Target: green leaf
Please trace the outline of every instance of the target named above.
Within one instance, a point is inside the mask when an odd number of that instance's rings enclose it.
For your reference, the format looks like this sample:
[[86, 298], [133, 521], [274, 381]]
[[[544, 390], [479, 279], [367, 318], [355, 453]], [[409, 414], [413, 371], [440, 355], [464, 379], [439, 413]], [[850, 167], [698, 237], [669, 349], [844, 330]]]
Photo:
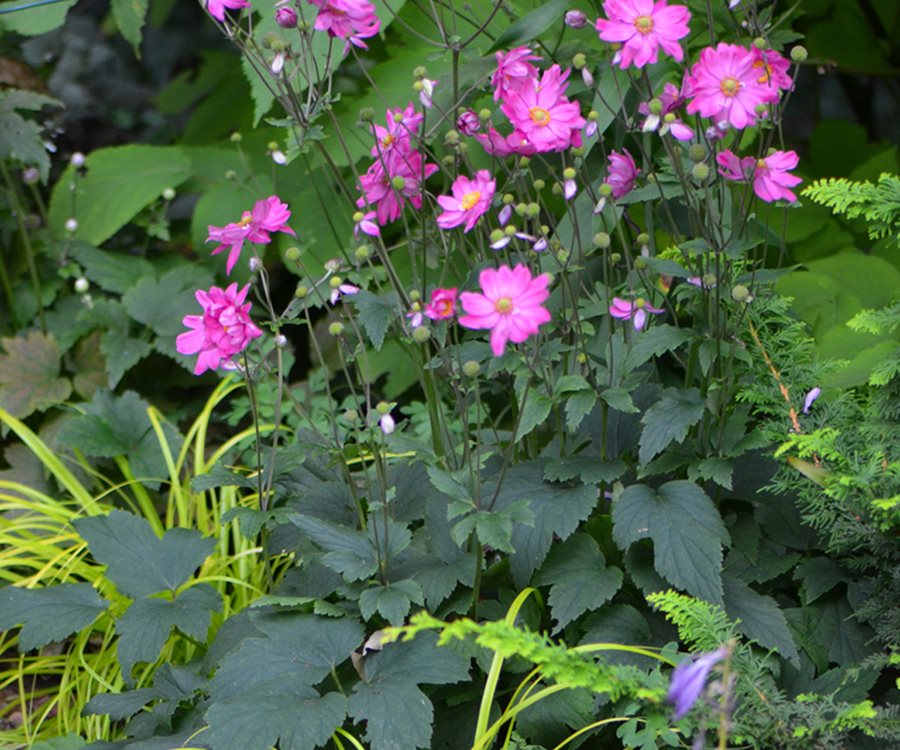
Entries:
[[151, 702], [163, 701], [154, 706], [154, 716], [164, 716], [168, 720], [182, 701], [189, 700], [195, 692], [206, 686], [207, 680], [187, 667], [174, 667], [169, 664], [163, 664], [153, 676], [153, 686], [113, 693], [95, 695], [84, 707], [83, 714], [107, 715], [114, 721], [129, 718]]
[[116, 630], [119, 635], [117, 654], [126, 682], [130, 682], [131, 672], [134, 665], [140, 662], [152, 663], [157, 660], [173, 628], [177, 628], [190, 637], [202, 643], [206, 641], [213, 613], [221, 610], [221, 596], [210, 586], [202, 584], [183, 591], [173, 601], [157, 598], [144, 598], [136, 600], [116, 622]]
[[23, 652], [42, 647], [52, 642], [59, 641], [91, 625], [110, 603], [101, 598], [93, 587], [86, 583], [56, 585], [40, 589], [27, 589], [9, 586], [0, 590], [0, 632], [22, 624], [18, 642], [19, 651]]
[[565, 482], [576, 478], [587, 484], [596, 484], [602, 482], [610, 483], [618, 479], [625, 473], [626, 467], [623, 461], [616, 459], [609, 461], [602, 461], [599, 456], [588, 456], [583, 454], [546, 462], [544, 469], [544, 479], [553, 482]]
[[123, 293], [130, 287], [145, 277], [153, 277], [154, 267], [144, 258], [96, 248], [86, 242], [74, 241], [69, 244], [71, 254], [84, 269], [86, 278], [95, 283], [105, 290], [119, 294]]
[[731, 461], [724, 458], [714, 456], [705, 458], [698, 462], [691, 465], [688, 469], [688, 477], [691, 481], [704, 480], [710, 480], [723, 487], [728, 490], [732, 489], [732, 485], [733, 467]]
[[37, 110], [45, 106], [63, 106], [56, 100], [33, 92], [12, 89], [0, 92], [0, 158], [38, 166], [42, 182], [47, 180], [50, 162], [44, 143], [43, 128], [36, 122], [23, 117], [15, 110], [20, 109]]
[[473, 530], [477, 532], [479, 541], [501, 551], [508, 552], [513, 552], [514, 548], [512, 544], [512, 531], [515, 523], [530, 525], [532, 521], [532, 515], [525, 501], [521, 501], [509, 505], [499, 510], [490, 511], [482, 510], [471, 512], [453, 527], [451, 534], [454, 541], [461, 548]]
[[858, 622], [843, 592], [839, 591], [821, 597], [806, 609], [811, 610], [813, 620], [815, 624], [811, 635], [814, 640], [826, 649], [829, 661], [842, 666], [857, 665], [875, 650], [872, 642], [874, 635], [870, 628]]
[[18, 10], [24, 5], [29, 5], [21, 0], [11, 0], [13, 1], [0, 3], [0, 12], [7, 11], [0, 16], [0, 29], [28, 36], [33, 36], [46, 33], [62, 25], [70, 8], [75, 4], [77, 0], [63, 0], [59, 2]]
[[702, 418], [705, 408], [704, 401], [698, 389], [694, 388], [684, 389], [669, 388], [664, 391], [662, 397], [646, 411], [641, 421], [644, 426], [640, 439], [639, 460], [642, 465], [646, 464], [673, 442], [681, 442], [686, 436], [689, 428]]
[[73, 733], [67, 735], [36, 742], [30, 746], [30, 750], [80, 750], [86, 746], [87, 742], [79, 736]]
[[[190, 160], [183, 151], [176, 147], [163, 147], [144, 145], [127, 145], [100, 149], [90, 154], [86, 160], [87, 175], [78, 182], [77, 202], [78, 208], [76, 237], [96, 246], [108, 239], [146, 207], [158, 198], [167, 187], [175, 188], [190, 176]], [[49, 209], [50, 225], [58, 235], [63, 235], [65, 222], [70, 216], [72, 200], [68, 186], [72, 179], [72, 167], [69, 167], [56, 184], [52, 194]]]
[[424, 598], [422, 588], [415, 580], [405, 579], [383, 586], [375, 586], [365, 589], [360, 596], [359, 600], [360, 612], [365, 620], [370, 620], [377, 610], [394, 627], [402, 625], [410, 610], [412, 602], [423, 606]]
[[[540, 566], [546, 556], [555, 537], [564, 540], [573, 533], [581, 521], [587, 518], [599, 499], [599, 490], [596, 486], [577, 485], [572, 487], [543, 481], [544, 463], [539, 460], [520, 464], [510, 469], [503, 480], [495, 506], [495, 510], [502, 510], [515, 504], [525, 502], [533, 517], [531, 524], [519, 523], [514, 526], [512, 534], [512, 544], [515, 550], [510, 557], [511, 569], [516, 586], [523, 587], [527, 584], [534, 570]], [[491, 482], [486, 482], [485, 496], [491, 496]]]
[[76, 519], [73, 523], [77, 531], [87, 543], [94, 558], [100, 563], [108, 566], [106, 575], [124, 595], [137, 598], [163, 591], [175, 591], [190, 578], [213, 550], [216, 541], [210, 537], [203, 537], [199, 531], [179, 528], [169, 529], [161, 539], [156, 536], [146, 520], [125, 511], [114, 510], [108, 515]]
[[333, 691], [321, 697], [311, 688], [296, 691], [262, 695], [254, 693], [212, 703], [206, 714], [209, 730], [204, 733], [204, 743], [219, 750], [271, 750], [275, 745], [282, 750], [309, 750], [326, 744], [336, 729], [343, 724], [347, 710], [347, 698]]
[[550, 0], [550, 2], [542, 3], [538, 8], [523, 16], [516, 21], [497, 38], [488, 51], [492, 53], [498, 50], [507, 50], [524, 44], [538, 37], [554, 24], [559, 24], [561, 27], [564, 14], [571, 4], [569, 0]]
[[592, 390], [586, 390], [573, 393], [568, 396], [565, 400], [566, 428], [573, 433], [578, 427], [586, 416], [593, 410], [598, 400], [597, 394]]
[[433, 710], [431, 702], [418, 687], [419, 684], [448, 684], [468, 680], [469, 659], [448, 648], [437, 646], [436, 635], [427, 633], [418, 636], [412, 641], [386, 644], [383, 651], [369, 655], [363, 662], [363, 680], [354, 686], [349, 705], [350, 717], [366, 725], [365, 739], [373, 750], [407, 750], [429, 747], [431, 741]]
[[538, 426], [546, 422], [553, 405], [553, 400], [545, 394], [537, 392], [536, 388], [529, 388], [521, 415], [516, 439], [522, 439]]
[[764, 647], [775, 650], [778, 654], [792, 662], [796, 667], [800, 667], [800, 659], [784, 614], [772, 597], [759, 594], [738, 578], [723, 576], [725, 611], [732, 620], [738, 620], [737, 629], [747, 637], [756, 641]]
[[321, 560], [326, 566], [339, 573], [348, 581], [362, 580], [374, 575], [378, 567], [374, 546], [365, 534], [334, 523], [309, 516], [295, 514], [290, 520], [308, 535], [316, 545], [327, 552]]
[[810, 604], [824, 594], [828, 592], [840, 583], [850, 581], [849, 577], [831, 557], [819, 556], [802, 560], [796, 567], [794, 574], [795, 578], [800, 578], [803, 582], [803, 598], [804, 604]]
[[635, 369], [652, 358], [657, 357], [665, 352], [674, 350], [691, 339], [693, 335], [692, 331], [683, 328], [679, 328], [666, 324], [655, 325], [634, 338], [634, 342], [625, 359], [625, 368], [627, 372]]
[[729, 537], [716, 508], [700, 487], [690, 482], [680, 480], [666, 483], [656, 490], [641, 484], [628, 486], [612, 505], [613, 539], [623, 551], [640, 539], [651, 538], [654, 544], [654, 560], [656, 571], [675, 586], [683, 589], [692, 595], [717, 604], [723, 603], [721, 544], [728, 544]]
[[361, 324], [375, 349], [380, 350], [383, 344], [386, 332], [392, 321], [397, 319], [398, 312], [391, 299], [385, 296], [373, 294], [365, 290], [361, 290], [355, 294], [346, 298], [356, 306], [358, 313], [357, 318]]
[[123, 37], [132, 45], [136, 57], [140, 58], [140, 46], [142, 38], [142, 29], [145, 21], [148, 5], [148, 0], [112, 0], [111, 6], [114, 20]]
[[108, 384], [110, 388], [115, 388], [127, 371], [152, 352], [153, 348], [149, 342], [131, 337], [119, 330], [115, 329], [103, 332], [101, 340], [101, 350], [106, 360], [108, 372]]
[[15, 417], [24, 418], [36, 411], [41, 411], [65, 401], [73, 391], [69, 379], [60, 376], [61, 356], [55, 338], [32, 330], [26, 337], [0, 339], [6, 354], [0, 355], [0, 406]]
[[609, 388], [601, 392], [600, 396], [611, 408], [624, 413], [636, 413], [639, 411], [635, 405], [629, 392], [623, 388]]
[[551, 585], [549, 600], [552, 615], [556, 623], [555, 632], [559, 632], [570, 622], [585, 612], [598, 609], [618, 591], [623, 581], [622, 571], [615, 567], [608, 567], [596, 541], [588, 534], [576, 533], [563, 543], [553, 547], [535, 578], [534, 585]]

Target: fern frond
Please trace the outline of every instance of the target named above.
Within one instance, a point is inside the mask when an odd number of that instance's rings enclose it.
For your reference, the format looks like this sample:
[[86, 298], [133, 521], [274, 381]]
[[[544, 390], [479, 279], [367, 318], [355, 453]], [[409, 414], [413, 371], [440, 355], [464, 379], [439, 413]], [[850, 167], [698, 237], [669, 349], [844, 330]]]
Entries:
[[894, 234], [896, 241], [900, 246], [900, 176], [882, 173], [876, 185], [869, 182], [852, 181], [845, 178], [829, 178], [818, 180], [803, 190], [802, 195], [814, 201], [850, 218], [863, 217], [869, 225], [868, 230], [870, 239], [879, 239]]

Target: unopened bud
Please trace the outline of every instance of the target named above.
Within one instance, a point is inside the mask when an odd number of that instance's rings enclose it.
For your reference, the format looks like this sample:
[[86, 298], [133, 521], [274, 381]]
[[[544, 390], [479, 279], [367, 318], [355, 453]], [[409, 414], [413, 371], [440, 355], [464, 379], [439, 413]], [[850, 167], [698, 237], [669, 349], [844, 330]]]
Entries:
[[600, 232], [595, 234], [593, 238], [593, 244], [599, 248], [604, 249], [608, 248], [611, 243], [611, 239], [609, 235], [605, 232]]
[[340, 287], [343, 283], [343, 279], [338, 276], [334, 276], [328, 281], [332, 289], [336, 289]]
[[637, 270], [645, 270], [648, 266], [646, 259], [642, 257], [637, 257], [634, 261], [634, 268]]
[[301, 252], [299, 248], [295, 246], [290, 246], [285, 251], [285, 259], [290, 262], [295, 262], [299, 260], [301, 256]]
[[397, 175], [392, 178], [391, 183], [394, 189], [399, 190], [403, 190], [406, 185], [406, 181], [404, 177]]
[[529, 218], [533, 218], [537, 217], [540, 213], [540, 208], [539, 203], [533, 202], [526, 205], [526, 214]]
[[175, 198], [176, 194], [175, 190], [169, 186], [162, 191], [162, 198], [166, 201], [171, 201]]
[[611, 262], [615, 264], [615, 263], [619, 263], [621, 261], [622, 257], [620, 253], [614, 252], [615, 253], [611, 253], [609, 257]]
[[252, 273], [258, 272], [262, 268], [263, 264], [262, 260], [256, 256], [252, 256], [249, 260], [249, 268]]
[[275, 16], [276, 23], [283, 28], [295, 28], [298, 23], [298, 16], [295, 10], [290, 7], [282, 7], [277, 10]]
[[663, 106], [661, 100], [657, 98], [654, 98], [649, 101], [648, 108], [650, 113], [658, 115], [662, 112]]
[[688, 155], [691, 161], [698, 162], [702, 161], [706, 155], [706, 150], [704, 146], [700, 144], [694, 144], [689, 147]]
[[376, 404], [375, 410], [378, 414], [383, 415], [388, 414], [391, 409], [391, 405], [385, 401], [381, 401]]
[[360, 109], [359, 114], [359, 120], [362, 122], [370, 123], [374, 120], [375, 116], [375, 110], [371, 107], [365, 107]]
[[412, 335], [413, 340], [417, 343], [424, 343], [429, 339], [431, 335], [430, 330], [427, 326], [422, 325], [417, 327], [413, 330]]
[[650, 239], [648, 234], [644, 233], [639, 233], [636, 238], [636, 244], [639, 246], [643, 246], [648, 244]]
[[588, 360], [588, 355], [583, 352], [579, 352], [576, 356], [576, 361], [580, 364], [587, 364]]
[[769, 46], [768, 41], [762, 37], [758, 37], [753, 40], [752, 44], [756, 49], [763, 50], [767, 49]]
[[489, 121], [492, 116], [492, 111], [486, 108], [482, 108], [478, 113], [479, 120], [485, 121]]
[[732, 298], [735, 302], [742, 303], [750, 301], [751, 295], [749, 289], [744, 285], [734, 285], [731, 291]]
[[608, 197], [612, 195], [612, 186], [608, 183], [602, 183], [599, 187], [598, 191], [600, 195], [604, 197]]
[[229, 181], [233, 181], [237, 179], [237, 174], [235, 170], [227, 170], [224, 175], [224, 178]]
[[342, 335], [344, 331], [344, 327], [343, 323], [337, 321], [329, 324], [328, 330], [331, 335], [336, 337]]
[[27, 185], [34, 185], [40, 180], [40, 171], [35, 167], [28, 167], [22, 171], [22, 180]]
[[417, 78], [424, 78], [427, 74], [427, 69], [423, 66], [417, 66], [413, 71], [413, 76]]
[[65, 221], [64, 226], [67, 232], [74, 233], [78, 228], [78, 221], [74, 218], [70, 218]]
[[808, 52], [806, 48], [801, 45], [797, 45], [791, 49], [790, 56], [791, 60], [797, 63], [801, 63], [806, 61], [808, 57]]
[[282, 349], [286, 348], [288, 344], [288, 340], [286, 336], [282, 334], [277, 334], [274, 338], [274, 344], [277, 348]]
[[579, 70], [585, 66], [586, 62], [586, 58], [585, 54], [581, 53], [576, 53], [573, 57], [572, 61], [573, 67]]
[[535, 179], [533, 183], [535, 190], [539, 191], [544, 189], [546, 182], [542, 179]]
[[575, 169], [571, 167], [567, 167], [569, 168], [564, 169], [563, 174], [564, 179], [573, 179], [576, 177], [577, 173]]
[[301, 284], [295, 288], [294, 296], [299, 299], [303, 299], [308, 295], [309, 291], [308, 286]]
[[79, 277], [74, 283], [74, 288], [75, 292], [79, 294], [83, 294], [87, 293], [90, 287], [89, 281], [84, 277]]
[[457, 131], [453, 130], [449, 130], [445, 135], [444, 139], [446, 144], [451, 145], [455, 145], [459, 143], [460, 139], [460, 135]]
[[417, 290], [414, 289], [409, 292], [408, 296], [411, 302], [416, 303], [421, 299], [421, 293]]
[[564, 17], [565, 24], [571, 28], [576, 29], [581, 29], [587, 24], [587, 16], [580, 10], [575, 10], [567, 11]]
[[710, 169], [706, 163], [701, 162], [693, 165], [691, 172], [692, 177], [699, 182], [703, 182], [709, 177]]
[[367, 245], [362, 245], [357, 247], [355, 251], [355, 255], [356, 259], [360, 261], [364, 261], [368, 259], [371, 254], [370, 249]]
[[71, 155], [70, 163], [77, 168], [81, 167], [85, 164], [86, 158], [84, 154], [80, 152], [76, 152]]
[[343, 415], [344, 420], [351, 424], [355, 424], [359, 419], [359, 415], [357, 411], [353, 409], [348, 409]]
[[503, 230], [499, 229], [496, 229], [491, 232], [490, 236], [490, 240], [492, 244], [498, 242], [504, 238], [505, 234]]
[[240, 143], [242, 140], [242, 134], [239, 132], [234, 132], [230, 137], [230, 141], [233, 143]]
[[474, 360], [468, 360], [463, 364], [462, 369], [464, 374], [468, 377], [472, 378], [476, 377], [480, 373], [481, 367], [480, 363]]

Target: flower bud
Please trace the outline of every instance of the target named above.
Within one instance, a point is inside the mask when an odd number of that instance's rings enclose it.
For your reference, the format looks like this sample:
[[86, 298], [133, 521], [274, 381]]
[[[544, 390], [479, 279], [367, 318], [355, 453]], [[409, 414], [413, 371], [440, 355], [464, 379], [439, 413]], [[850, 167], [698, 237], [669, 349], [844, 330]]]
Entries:
[[417, 66], [413, 71], [413, 76], [417, 78], [424, 78], [427, 74], [427, 69], [423, 66]]
[[657, 98], [654, 98], [649, 101], [648, 108], [650, 113], [658, 115], [662, 112], [663, 106], [661, 100]]
[[467, 136], [472, 136], [476, 134], [480, 126], [480, 122], [478, 114], [473, 109], [469, 109], [462, 112], [457, 119], [456, 126], [458, 131]]
[[490, 120], [492, 116], [492, 112], [489, 108], [484, 108], [479, 111], [478, 115], [479, 119], [486, 122]]
[[634, 261], [634, 268], [637, 270], [645, 270], [648, 266], [646, 259], [642, 257], [637, 257]]
[[383, 415], [389, 413], [391, 409], [391, 405], [385, 401], [381, 401], [376, 404], [375, 410], [378, 414]]
[[711, 288], [717, 286], [717, 279], [716, 275], [711, 273], [707, 273], [702, 276], [701, 281], [702, 285], [707, 288]]
[[67, 232], [74, 233], [78, 228], [78, 221], [74, 218], [70, 218], [66, 220], [64, 226]]
[[490, 237], [491, 243], [496, 243], [503, 239], [505, 235], [504, 231], [500, 229], [496, 229], [491, 232]]
[[583, 352], [579, 352], [576, 356], [576, 361], [580, 364], [588, 364], [588, 355]]
[[412, 335], [413, 340], [417, 343], [422, 343], [427, 342], [431, 335], [430, 330], [427, 326], [422, 325], [417, 327], [413, 330]]
[[87, 293], [90, 287], [89, 281], [84, 277], [79, 277], [74, 283], [74, 288], [75, 292], [79, 294], [83, 294]]
[[242, 134], [239, 132], [234, 132], [230, 137], [230, 141], [233, 143], [240, 143], [242, 140]]
[[336, 289], [340, 287], [343, 283], [343, 279], [338, 276], [334, 276], [328, 281], [332, 289]]
[[370, 123], [374, 121], [375, 116], [375, 112], [374, 108], [370, 107], [365, 107], [360, 109], [359, 114], [359, 121], [366, 123]]
[[531, 159], [530, 158], [526, 156], [522, 156], [519, 160], [519, 166], [523, 167], [527, 167], [530, 163]]
[[647, 245], [649, 242], [649, 235], [645, 233], [639, 233], [636, 238], [636, 244], [639, 246]]
[[610, 254], [610, 261], [615, 264], [615, 263], [619, 263], [621, 261], [622, 257], [620, 253], [615, 252]]
[[391, 183], [394, 189], [398, 190], [402, 190], [405, 188], [406, 184], [405, 178], [399, 175], [392, 177]]
[[329, 324], [328, 330], [331, 335], [336, 337], [342, 335], [344, 331], [344, 327], [343, 323], [337, 321]]
[[587, 18], [585, 13], [580, 10], [575, 9], [566, 12], [564, 17], [565, 23], [568, 27], [575, 29], [581, 29], [587, 24]]
[[70, 160], [71, 164], [77, 168], [81, 167], [85, 164], [86, 158], [84, 154], [80, 152], [76, 152], [72, 154]]
[[460, 133], [454, 130], [449, 130], [445, 135], [444, 140], [446, 144], [451, 145], [457, 145], [460, 141]]
[[481, 364], [474, 360], [468, 360], [463, 364], [462, 369], [464, 374], [468, 377], [472, 378], [477, 377], [481, 369]]
[[540, 208], [539, 204], [535, 202], [530, 202], [526, 207], [526, 215], [530, 218], [536, 218], [540, 213]]
[[699, 182], [703, 182], [708, 178], [710, 171], [709, 167], [706, 163], [700, 162], [693, 165], [691, 172], [692, 177]]
[[551, 188], [551, 192], [555, 195], [562, 195], [564, 192], [564, 186], [560, 183], [554, 183]]
[[691, 161], [698, 162], [702, 161], [706, 155], [706, 148], [701, 144], [694, 144], [689, 147], [688, 155]]
[[752, 298], [749, 289], [744, 285], [734, 285], [731, 291], [732, 298], [735, 302], [742, 303], [749, 302]]
[[295, 10], [290, 7], [281, 7], [276, 11], [275, 20], [280, 27], [288, 29], [297, 27], [298, 22], [298, 16]]
[[517, 203], [514, 209], [517, 215], [521, 217], [525, 215], [527, 210], [527, 205], [523, 202]]
[[791, 49], [790, 56], [791, 60], [797, 63], [801, 63], [806, 61], [808, 57], [808, 52], [806, 48], [801, 45], [797, 45]]
[[593, 244], [599, 248], [604, 249], [609, 248], [611, 243], [611, 239], [609, 235], [605, 232], [600, 232], [595, 234], [593, 238]]
[[282, 334], [277, 334], [274, 338], [274, 344], [277, 348], [282, 349], [286, 348], [288, 344], [288, 340], [286, 336]]
[[27, 185], [34, 185], [40, 180], [40, 171], [35, 167], [28, 167], [22, 171], [22, 180]]
[[359, 420], [359, 415], [357, 411], [353, 409], [348, 409], [343, 415], [344, 420], [350, 424], [354, 424]]
[[303, 299], [307, 296], [309, 291], [308, 287], [300, 283], [295, 289], [294, 296], [299, 299]]
[[371, 255], [370, 248], [366, 245], [362, 245], [357, 247], [355, 251], [355, 256], [358, 261], [364, 261], [368, 259]]
[[262, 268], [263, 264], [262, 260], [258, 256], [253, 256], [249, 258], [249, 268], [252, 273], [258, 272]]
[[167, 201], [171, 201], [175, 198], [176, 194], [175, 190], [170, 187], [166, 187], [162, 192], [162, 198]]
[[409, 291], [408, 297], [410, 301], [414, 303], [418, 302], [421, 298], [421, 293], [417, 290], [414, 289]]
[[235, 170], [227, 170], [224, 175], [224, 178], [229, 181], [233, 181], [237, 179], [237, 174]]
[[295, 246], [290, 246], [285, 251], [285, 259], [291, 262], [295, 262], [299, 260], [301, 256], [301, 252], [299, 248]]
[[546, 182], [542, 179], [535, 179], [533, 183], [535, 190], [539, 191], [544, 189]]
[[769, 46], [768, 41], [762, 37], [758, 37], [753, 40], [752, 44], [754, 48], [761, 50], [766, 50]]
[[578, 53], [573, 56], [572, 63], [573, 67], [580, 70], [582, 68], [586, 65], [586, 57], [584, 53]]
[[511, 237], [515, 235], [518, 230], [513, 224], [509, 224], [503, 229], [505, 236]]
[[603, 197], [610, 197], [612, 194], [612, 186], [607, 183], [603, 183], [599, 186], [598, 193]]
[[574, 168], [569, 167], [563, 170], [563, 175], [564, 179], [573, 179], [576, 177], [577, 173]]

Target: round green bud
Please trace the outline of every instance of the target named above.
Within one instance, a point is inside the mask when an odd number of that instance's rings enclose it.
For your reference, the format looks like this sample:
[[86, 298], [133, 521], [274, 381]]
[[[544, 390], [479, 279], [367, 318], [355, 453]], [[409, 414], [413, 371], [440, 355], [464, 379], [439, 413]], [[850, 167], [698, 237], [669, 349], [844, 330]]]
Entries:
[[170, 187], [166, 187], [162, 192], [162, 198], [167, 201], [172, 201], [176, 195], [176, 191]]
[[336, 289], [340, 287], [343, 283], [343, 279], [338, 276], [334, 276], [329, 280], [329, 284], [332, 289]]
[[692, 144], [688, 150], [688, 155], [691, 160], [695, 162], [702, 161], [706, 155], [706, 148], [701, 144]]
[[478, 115], [480, 120], [485, 121], [489, 121], [492, 117], [492, 112], [489, 108], [484, 108], [479, 111]]
[[610, 197], [612, 194], [612, 186], [607, 183], [603, 183], [599, 186], [598, 193], [603, 197]]
[[375, 409], [377, 413], [381, 415], [385, 415], [389, 413], [391, 409], [391, 405], [385, 401], [381, 401], [376, 404]]
[[761, 104], [757, 104], [754, 111], [760, 117], [764, 117], [768, 113], [769, 109], [767, 105], [763, 103], [759, 103]]
[[506, 237], [510, 237], [514, 236], [518, 230], [514, 225], [510, 224], [505, 227], [503, 231]]
[[543, 234], [549, 234], [550, 230], [549, 226], [545, 224], [542, 224], [540, 228], [540, 232]]
[[521, 167], [525, 167], [529, 165], [531, 160], [530, 158], [526, 156], [522, 156], [519, 161], [519, 164]]
[[460, 140], [460, 135], [457, 131], [453, 130], [449, 130], [445, 135], [444, 139], [446, 144], [453, 145], [458, 144]]
[[544, 189], [545, 185], [546, 185], [545, 180], [541, 179], [535, 179], [533, 183], [534, 188], [539, 191]]
[[586, 65], [586, 55], [582, 53], [578, 53], [573, 56], [572, 61], [573, 67], [580, 70], [582, 68]]
[[505, 193], [502, 197], [502, 202], [506, 205], [512, 204], [515, 200], [515, 196], [510, 193]]
[[416, 303], [421, 299], [421, 293], [417, 290], [414, 289], [409, 292], [408, 296], [411, 302]]
[[290, 262], [295, 262], [299, 260], [301, 256], [301, 252], [299, 248], [295, 246], [289, 246], [285, 251], [285, 259]]
[[303, 299], [308, 295], [309, 291], [308, 287], [304, 285], [300, 284], [295, 288], [294, 296], [299, 299]]
[[367, 245], [363, 245], [356, 248], [355, 253], [355, 258], [359, 261], [364, 261], [368, 259], [371, 254], [370, 249]]
[[599, 232], [594, 235], [593, 240], [593, 244], [597, 247], [604, 249], [610, 247], [611, 241], [610, 235], [605, 232]]
[[566, 264], [570, 256], [569, 252], [562, 249], [557, 252], [557, 258], [558, 262], [562, 265]]
[[362, 221], [363, 221], [364, 217], [365, 216], [363, 212], [359, 211], [358, 211], [353, 214], [352, 219], [354, 223], [358, 223]]
[[461, 153], [467, 153], [469, 146], [467, 142], [464, 141], [457, 144], [456, 149]]
[[456, 156], [452, 155], [453, 154], [449, 154], [445, 156], [441, 160], [444, 165], [448, 167], [452, 167], [456, 160]]
[[395, 123], [399, 124], [403, 122], [404, 115], [403, 114], [399, 112], [395, 112], [393, 116], [393, 119]]
[[768, 42], [765, 38], [761, 37], [756, 37], [752, 43], [755, 48], [761, 50], [766, 50], [769, 46]]
[[699, 182], [703, 182], [709, 177], [710, 169], [706, 163], [701, 162], [693, 165], [691, 172], [692, 177]]
[[564, 179], [573, 179], [577, 176], [577, 172], [573, 167], [569, 167], [563, 170], [563, 175]]
[[808, 57], [808, 52], [806, 48], [801, 45], [797, 45], [791, 49], [790, 56], [791, 60], [797, 63], [801, 63], [806, 61]]
[[424, 78], [427, 74], [427, 69], [423, 66], [417, 66], [413, 71], [413, 76], [417, 78]]
[[671, 124], [677, 120], [677, 116], [673, 113], [668, 113], [662, 117], [665, 123]]
[[642, 257], [637, 257], [634, 261], [634, 268], [637, 270], [645, 270], [648, 266], [646, 259]]
[[365, 107], [360, 109], [359, 114], [359, 121], [366, 123], [370, 123], [374, 121], [376, 114], [374, 108], [370, 107]]
[[580, 364], [588, 364], [588, 355], [583, 352], [579, 352], [576, 356], [576, 361]]
[[575, 157], [582, 157], [585, 153], [585, 149], [582, 145], [581, 147], [571, 147], [571, 154]]
[[551, 190], [554, 195], [562, 195], [564, 191], [562, 184], [557, 182], [552, 185]]
[[661, 100], [657, 98], [652, 98], [649, 103], [648, 106], [650, 113], [658, 115], [662, 112], [663, 106]]
[[618, 263], [621, 261], [622, 257], [620, 253], [615, 252], [610, 254], [610, 261], [613, 263]]
[[279, 150], [279, 145], [278, 143], [274, 141], [270, 141], [267, 145], [267, 150], [270, 151], [274, 151]]
[[732, 298], [735, 302], [742, 303], [748, 302], [750, 300], [751, 296], [749, 289], [744, 285], [734, 285], [731, 291]]
[[230, 137], [230, 141], [233, 143], [240, 143], [242, 140], [242, 134], [239, 132], [234, 132]]
[[707, 273], [702, 276], [701, 281], [704, 287], [710, 288], [714, 287], [717, 283], [717, 279], [716, 275], [711, 273]]
[[515, 213], [519, 216], [525, 216], [527, 209], [526, 203], [519, 202], [521, 203], [516, 204], [515, 209], [514, 207]]
[[595, 121], [599, 119], [599, 113], [595, 110], [591, 110], [588, 114], [588, 120], [593, 121]]
[[533, 218], [537, 217], [540, 213], [540, 208], [539, 203], [533, 202], [528, 204], [526, 209], [526, 213], [529, 218]]
[[422, 343], [427, 342], [431, 335], [430, 330], [427, 326], [422, 325], [417, 327], [413, 329], [412, 336], [413, 340], [417, 343]]
[[342, 335], [344, 331], [344, 327], [343, 323], [337, 321], [330, 324], [328, 328], [329, 334], [336, 337]]
[[639, 246], [643, 246], [648, 244], [650, 239], [648, 234], [644, 233], [639, 233], [636, 238], [636, 244]]
[[401, 190], [405, 188], [406, 182], [404, 177], [398, 175], [392, 178], [391, 183], [394, 189]]
[[351, 424], [355, 424], [359, 419], [359, 415], [357, 411], [353, 409], [349, 409], [343, 413], [343, 417], [347, 422]]
[[501, 240], [505, 237], [505, 232], [501, 229], [496, 229], [491, 232], [490, 236], [490, 240], [492, 244], [497, 242]]
[[468, 377], [472, 378], [477, 377], [481, 369], [481, 364], [474, 360], [468, 360], [463, 364], [462, 369], [464, 374]]
[[237, 179], [237, 173], [233, 170], [227, 170], [224, 175], [224, 176], [226, 180], [233, 181]]
[[649, 183], [653, 184], [657, 182], [657, 175], [653, 172], [648, 172], [646, 175], [646, 181]]

